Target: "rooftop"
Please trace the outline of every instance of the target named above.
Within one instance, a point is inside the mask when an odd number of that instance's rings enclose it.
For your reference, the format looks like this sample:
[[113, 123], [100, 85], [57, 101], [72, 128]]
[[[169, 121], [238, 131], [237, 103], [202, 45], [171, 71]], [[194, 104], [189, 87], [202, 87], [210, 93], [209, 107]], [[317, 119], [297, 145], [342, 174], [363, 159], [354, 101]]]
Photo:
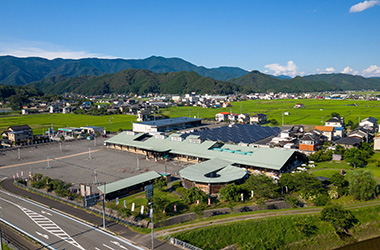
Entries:
[[157, 127], [162, 126], [166, 126], [178, 124], [190, 122], [201, 121], [201, 119], [196, 118], [182, 117], [179, 117], [175, 118], [163, 119], [159, 120], [149, 121], [138, 123], [141, 124], [148, 125]]
[[166, 138], [149, 137], [142, 140], [138, 138], [146, 136], [144, 133], [135, 134], [123, 132], [105, 141], [106, 143], [136, 147], [145, 150], [150, 150], [158, 152], [163, 152], [202, 158], [203, 159], [219, 159], [233, 163], [276, 170], [280, 170], [295, 152], [294, 150], [290, 150], [279, 148], [257, 148], [245, 146], [241, 146], [232, 144], [225, 144], [215, 141], [203, 140], [194, 140], [194, 137], [188, 137], [180, 141], [172, 138], [176, 136], [171, 135]]
[[334, 130], [334, 127], [330, 126], [315, 126], [314, 130], [315, 129], [320, 131], [331, 132]]
[[243, 169], [238, 167], [232, 166], [230, 162], [219, 159], [213, 159], [197, 164], [189, 166], [179, 171], [180, 176], [191, 181], [206, 183], [227, 183], [242, 179], [246, 175], [246, 171]]
[[145, 173], [127, 178], [114, 182], [104, 185], [97, 187], [102, 193], [106, 193], [106, 194], [130, 187], [161, 177], [161, 175], [154, 171], [152, 171]]
[[254, 143], [269, 137], [277, 135], [281, 132], [281, 129], [277, 127], [262, 126], [253, 124], [252, 125], [248, 124], [236, 124], [238, 125], [227, 126], [206, 130], [194, 132], [193, 135], [199, 135], [202, 140], [220, 141], [224, 142], [237, 143]]

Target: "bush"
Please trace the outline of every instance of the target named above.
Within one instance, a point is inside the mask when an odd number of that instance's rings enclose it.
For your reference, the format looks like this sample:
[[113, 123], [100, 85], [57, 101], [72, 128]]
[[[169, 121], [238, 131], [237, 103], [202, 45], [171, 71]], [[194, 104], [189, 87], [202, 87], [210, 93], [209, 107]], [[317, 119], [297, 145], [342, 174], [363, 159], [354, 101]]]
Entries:
[[198, 199], [200, 203], [208, 201], [207, 200], [207, 196], [204, 192], [199, 189], [195, 187], [190, 188], [192, 189], [186, 190], [186, 191], [184, 195], [184, 200], [187, 204], [196, 203]]
[[314, 204], [317, 206], [324, 206], [330, 202], [330, 198], [326, 195], [320, 194], [322, 195], [318, 195], [314, 201]]
[[176, 192], [182, 194], [180, 195], [184, 195], [185, 194], [187, 190], [186, 189], [182, 187], [179, 187], [175, 189]]
[[180, 181], [176, 181], [178, 182], [174, 182], [172, 185], [172, 189], [175, 190], [180, 187], [182, 187], [182, 182]]

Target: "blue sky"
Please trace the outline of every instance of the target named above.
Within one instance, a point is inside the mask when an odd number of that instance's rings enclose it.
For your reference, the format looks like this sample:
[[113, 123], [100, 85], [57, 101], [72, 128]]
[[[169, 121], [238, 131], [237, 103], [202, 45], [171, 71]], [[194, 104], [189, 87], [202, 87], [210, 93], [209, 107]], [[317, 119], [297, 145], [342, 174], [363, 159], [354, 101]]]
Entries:
[[91, 57], [141, 59], [154, 55], [168, 57], [179, 57], [197, 65], [208, 67], [235, 66], [248, 70], [256, 70], [277, 75], [283, 74], [291, 76], [318, 73], [347, 73], [368, 76], [380, 76], [380, 0], [361, 1], [357, 0], [318, 0], [216, 1], [164, 1], [117, 1], [59, 1], [1, 0], [0, 5], [0, 55], [11, 55], [23, 57], [34, 56], [49, 58], [76, 58]]

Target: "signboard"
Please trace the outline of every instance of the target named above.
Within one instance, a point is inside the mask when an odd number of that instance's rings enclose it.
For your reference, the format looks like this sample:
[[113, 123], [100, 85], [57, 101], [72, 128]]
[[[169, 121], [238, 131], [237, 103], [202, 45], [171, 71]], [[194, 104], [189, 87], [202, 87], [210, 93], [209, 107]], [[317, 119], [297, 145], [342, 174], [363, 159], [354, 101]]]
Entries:
[[91, 186], [86, 186], [86, 196], [92, 195], [91, 194]]
[[96, 205], [98, 200], [97, 201], [98, 196], [99, 195], [93, 194], [91, 195], [90, 195], [83, 197], [83, 206], [84, 208]]
[[146, 198], [148, 201], [153, 195], [153, 185], [147, 185], [149, 186], [145, 186]]
[[85, 184], [84, 186], [84, 184], [80, 184], [80, 193], [82, 197], [86, 196]]

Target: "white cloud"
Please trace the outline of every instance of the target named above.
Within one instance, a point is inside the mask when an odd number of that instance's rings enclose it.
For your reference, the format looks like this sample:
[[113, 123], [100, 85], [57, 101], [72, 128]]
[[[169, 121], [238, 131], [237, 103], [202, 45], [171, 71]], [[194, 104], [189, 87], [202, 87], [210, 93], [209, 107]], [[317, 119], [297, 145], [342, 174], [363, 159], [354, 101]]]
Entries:
[[355, 70], [354, 70], [348, 66], [344, 68], [341, 72], [341, 73], [346, 74], [357, 75], [359, 72]]
[[370, 66], [366, 69], [362, 71], [362, 75], [368, 77], [380, 77], [380, 67], [376, 65], [372, 65]]
[[361, 12], [367, 9], [375, 6], [376, 5], [380, 5], [380, 0], [371, 0], [367, 1], [364, 1], [352, 6], [351, 7], [349, 11], [350, 13]]
[[0, 51], [0, 55], [10, 55], [18, 57], [40, 57], [50, 59], [60, 58], [69, 59], [75, 59], [84, 58], [95, 57], [110, 58], [108, 57], [100, 54], [90, 53], [83, 51], [49, 51], [38, 48], [17, 48], [19, 49], [5, 50]]
[[330, 74], [335, 72], [336, 71], [335, 68], [331, 67], [329, 67], [327, 68], [323, 70], [322, 70], [318, 68], [316, 71], [320, 74]]
[[263, 72], [268, 73], [270, 73], [276, 76], [281, 75], [285, 75], [294, 77], [296, 75], [304, 73], [305, 72], [297, 72], [297, 68], [296, 64], [292, 61], [288, 61], [287, 65], [285, 66], [283, 66], [277, 63], [270, 64], [263, 66], [268, 69], [270, 69]]
[[74, 59], [94, 57], [103, 58], [115, 58], [115, 57], [83, 51], [75, 51], [69, 50], [60, 46], [55, 45], [48, 43], [33, 41], [14, 40], [12, 41], [0, 41], [0, 56], [9, 55], [19, 57], [40, 57], [50, 59], [60, 58], [69, 59]]

